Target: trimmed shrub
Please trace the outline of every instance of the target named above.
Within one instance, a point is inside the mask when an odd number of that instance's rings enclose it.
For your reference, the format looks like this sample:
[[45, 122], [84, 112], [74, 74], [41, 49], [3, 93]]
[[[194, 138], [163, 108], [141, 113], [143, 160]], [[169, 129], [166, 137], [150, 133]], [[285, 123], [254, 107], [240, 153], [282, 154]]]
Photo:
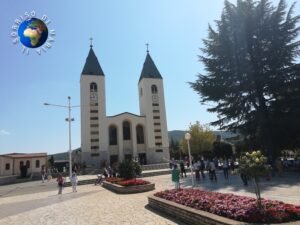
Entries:
[[141, 174], [142, 170], [141, 167], [138, 162], [130, 160], [123, 160], [119, 165], [119, 171], [120, 177], [126, 179], [126, 180], [134, 178], [136, 178], [136, 176]]

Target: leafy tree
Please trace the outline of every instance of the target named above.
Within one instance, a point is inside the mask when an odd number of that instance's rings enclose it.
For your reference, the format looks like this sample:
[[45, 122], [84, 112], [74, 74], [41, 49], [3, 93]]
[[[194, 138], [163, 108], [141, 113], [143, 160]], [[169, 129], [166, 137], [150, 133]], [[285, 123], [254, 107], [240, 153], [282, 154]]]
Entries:
[[170, 156], [172, 158], [179, 159], [180, 157], [180, 146], [178, 141], [173, 139], [172, 137], [169, 144]]
[[[196, 157], [199, 155], [202, 155], [207, 156], [211, 154], [212, 147], [216, 137], [215, 136], [212, 131], [210, 131], [208, 127], [202, 126], [197, 120], [195, 124], [190, 124], [189, 130], [188, 131], [191, 135], [190, 143], [191, 153], [193, 155]], [[183, 148], [183, 152], [188, 155], [188, 149], [187, 142], [184, 137], [183, 137], [181, 141]]]
[[260, 178], [265, 177], [270, 173], [271, 169], [271, 167], [267, 164], [267, 158], [262, 155], [260, 151], [254, 151], [251, 153], [247, 152], [241, 159], [240, 164], [240, 173], [245, 175], [248, 177], [253, 179], [255, 186], [255, 191], [257, 199], [258, 207], [261, 208], [261, 198], [259, 182], [260, 182]]
[[54, 166], [54, 158], [52, 154], [50, 158], [48, 161], [48, 163], [50, 167]]
[[228, 159], [232, 157], [233, 153], [232, 147], [231, 144], [224, 142], [217, 142], [217, 141], [213, 143], [213, 155], [218, 158], [226, 158]]
[[276, 7], [272, 6], [269, 0], [237, 0], [236, 5], [226, 1], [221, 17], [216, 23], [216, 29], [209, 26], [208, 33], [208, 38], [203, 40], [204, 44], [200, 60], [205, 66], [206, 74], [199, 74], [197, 79], [194, 83], [190, 83], [191, 87], [202, 96], [201, 102], [216, 103], [207, 110], [218, 114], [218, 119], [210, 124], [221, 128], [240, 132], [255, 140], [262, 149], [266, 151], [270, 160], [278, 155], [281, 148], [287, 147], [292, 148], [300, 146], [300, 119], [300, 66], [299, 62], [300, 42], [297, 38], [300, 30], [298, 24], [300, 16], [293, 16], [294, 4], [287, 10], [285, 0], [281, 0]]

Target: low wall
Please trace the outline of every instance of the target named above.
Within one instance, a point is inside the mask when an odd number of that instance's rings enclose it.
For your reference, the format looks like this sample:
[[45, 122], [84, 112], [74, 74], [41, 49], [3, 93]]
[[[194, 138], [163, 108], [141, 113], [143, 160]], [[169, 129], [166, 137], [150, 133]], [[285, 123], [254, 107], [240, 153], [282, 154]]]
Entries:
[[125, 194], [138, 193], [150, 191], [155, 189], [155, 184], [153, 183], [143, 185], [129, 186], [123, 186], [116, 184], [111, 183], [106, 181], [103, 182], [103, 187], [120, 194]]
[[13, 175], [15, 176], [8, 176], [0, 177], [0, 185], [12, 184], [16, 182], [16, 179], [20, 176], [16, 175]]
[[[207, 212], [195, 209], [170, 201], [157, 197], [151, 194], [148, 198], [148, 205], [152, 208], [158, 211], [169, 215], [181, 221], [190, 225], [250, 225], [250, 223], [242, 222], [223, 217]], [[282, 223], [279, 225], [299, 225], [299, 220], [294, 222], [286, 223]]]

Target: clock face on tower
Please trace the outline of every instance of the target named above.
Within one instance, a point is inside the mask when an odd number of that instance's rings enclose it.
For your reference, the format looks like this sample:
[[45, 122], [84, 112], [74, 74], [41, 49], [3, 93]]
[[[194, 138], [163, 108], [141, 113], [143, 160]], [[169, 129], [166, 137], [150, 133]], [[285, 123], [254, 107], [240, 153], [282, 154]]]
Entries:
[[158, 99], [159, 101], [158, 96], [159, 95], [154, 94], [156, 95], [152, 95], [152, 100], [154, 103], [158, 103]]
[[91, 92], [90, 95], [90, 100], [93, 101], [97, 101], [97, 93]]

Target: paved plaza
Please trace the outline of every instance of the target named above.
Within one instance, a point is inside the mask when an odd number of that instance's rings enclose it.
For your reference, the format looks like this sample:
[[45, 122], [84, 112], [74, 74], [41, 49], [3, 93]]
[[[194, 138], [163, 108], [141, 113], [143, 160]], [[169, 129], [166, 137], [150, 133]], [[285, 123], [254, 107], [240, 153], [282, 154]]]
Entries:
[[[78, 193], [72, 193], [71, 187], [64, 188], [63, 195], [57, 195], [57, 189], [55, 180], [44, 183], [37, 181], [20, 184], [8, 185], [0, 187], [0, 225], [15, 225], [56, 224], [60, 225], [65, 224], [76, 225], [95, 224], [104, 225], [127, 224], [138, 225], [151, 224], [155, 225], [170, 224], [184, 224], [169, 217], [160, 214], [152, 210], [147, 207], [147, 196], [157, 191], [172, 188], [170, 175], [163, 175], [159, 176], [144, 178], [156, 184], [156, 190], [151, 192], [126, 195], [122, 195], [116, 194], [105, 189], [100, 186], [88, 185], [78, 186]], [[300, 173], [291, 173], [282, 177], [277, 177], [269, 181], [262, 181], [262, 196], [266, 198], [280, 200], [289, 203], [300, 205]], [[209, 180], [201, 181], [197, 184], [197, 188], [203, 188], [215, 191], [224, 192], [230, 192], [241, 195], [254, 196], [251, 181], [249, 187], [244, 187], [238, 175], [231, 176], [228, 181], [223, 179], [223, 175], [220, 171], [218, 174], [218, 182], [210, 182]], [[182, 180], [181, 187], [191, 187], [191, 182], [190, 177]]]

